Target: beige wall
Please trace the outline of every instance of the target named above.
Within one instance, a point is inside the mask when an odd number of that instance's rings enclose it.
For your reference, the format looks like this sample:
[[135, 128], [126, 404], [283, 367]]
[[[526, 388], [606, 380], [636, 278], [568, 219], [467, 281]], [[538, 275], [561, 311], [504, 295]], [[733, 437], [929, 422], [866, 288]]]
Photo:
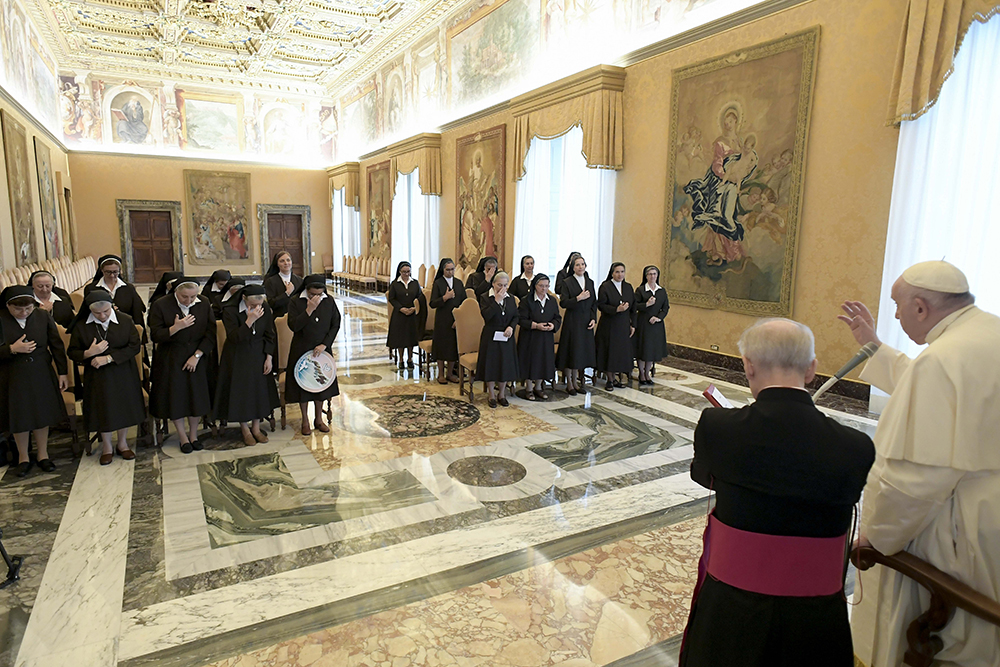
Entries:
[[[252, 266], [231, 268], [238, 274], [263, 273], [260, 251], [259, 225], [256, 216], [256, 204], [278, 204], [307, 205], [311, 207], [312, 266], [314, 271], [322, 271], [322, 255], [332, 252], [331, 214], [328, 198], [328, 179], [325, 171], [197, 160], [81, 153], [71, 153], [69, 158], [74, 174], [78, 174], [73, 193], [81, 254], [122, 253], [116, 209], [116, 199], [136, 199], [181, 201], [185, 219], [188, 213], [184, 197], [184, 169], [231, 171], [251, 174], [251, 204], [250, 223], [252, 238], [251, 256], [255, 262]], [[185, 272], [194, 276], [204, 276], [223, 266], [195, 265], [185, 256]], [[188, 248], [187, 232], [183, 224], [185, 253]]]
[[[25, 116], [0, 96], [0, 108], [23, 125], [26, 131], [27, 138], [31, 193], [35, 226], [35, 238], [36, 252], [39, 262], [47, 258], [42, 225], [41, 209], [35, 160], [34, 141], [36, 137], [49, 147], [55, 182], [72, 190], [66, 152], [44, 133], [40, 131], [33, 118]], [[0, 199], [3, 203], [0, 207], [0, 250], [2, 257], [0, 268], [7, 269], [16, 266], [17, 255], [15, 246], [4, 151], [2, 142], [0, 142]], [[62, 232], [62, 211], [58, 210], [57, 214]], [[62, 192], [57, 192], [57, 197], [62, 197]]]

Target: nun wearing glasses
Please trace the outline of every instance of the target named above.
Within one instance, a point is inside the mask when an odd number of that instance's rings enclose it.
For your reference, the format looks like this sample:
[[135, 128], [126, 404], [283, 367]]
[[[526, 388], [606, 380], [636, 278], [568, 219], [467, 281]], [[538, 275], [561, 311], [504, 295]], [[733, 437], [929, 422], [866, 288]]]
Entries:
[[[100, 433], [103, 446], [100, 465], [108, 465], [113, 462], [115, 451], [126, 461], [136, 458], [127, 443], [128, 428], [144, 422], [146, 414], [136, 357], [141, 351], [140, 336], [132, 319], [125, 313], [115, 310], [111, 295], [102, 289], [94, 289], [85, 298], [79, 313], [71, 323], [69, 345], [67, 352], [70, 359], [84, 367], [83, 380], [83, 412], [88, 432]], [[117, 435], [117, 445], [112, 441]]]
[[114, 305], [119, 311], [128, 314], [136, 324], [145, 327], [144, 315], [146, 311], [146, 306], [139, 295], [134, 286], [124, 281], [122, 277], [123, 269], [123, 260], [118, 256], [109, 254], [101, 257], [98, 261], [98, 268], [92, 281], [84, 287], [84, 295], [88, 294], [91, 290], [99, 288], [105, 290], [112, 296]]

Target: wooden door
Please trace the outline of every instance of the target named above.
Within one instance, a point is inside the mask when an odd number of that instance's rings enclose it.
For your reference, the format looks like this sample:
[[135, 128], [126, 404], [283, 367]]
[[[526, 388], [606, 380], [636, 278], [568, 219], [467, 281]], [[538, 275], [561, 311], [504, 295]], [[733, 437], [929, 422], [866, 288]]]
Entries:
[[134, 271], [134, 283], [157, 283], [163, 272], [175, 270], [171, 216], [169, 211], [152, 211], [130, 210], [129, 214], [133, 252], [131, 260]]
[[304, 270], [302, 216], [298, 214], [286, 214], [268, 213], [267, 218], [269, 253], [272, 258], [278, 252], [283, 250], [290, 253], [293, 263], [292, 273], [304, 277]]

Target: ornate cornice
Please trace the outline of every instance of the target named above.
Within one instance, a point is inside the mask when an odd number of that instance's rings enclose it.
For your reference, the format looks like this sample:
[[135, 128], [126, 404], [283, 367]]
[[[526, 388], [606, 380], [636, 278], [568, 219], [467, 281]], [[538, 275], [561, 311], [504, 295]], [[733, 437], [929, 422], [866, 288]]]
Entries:
[[515, 117], [545, 108], [600, 90], [623, 91], [626, 73], [623, 67], [602, 64], [572, 75], [512, 99], [510, 103], [510, 110]]

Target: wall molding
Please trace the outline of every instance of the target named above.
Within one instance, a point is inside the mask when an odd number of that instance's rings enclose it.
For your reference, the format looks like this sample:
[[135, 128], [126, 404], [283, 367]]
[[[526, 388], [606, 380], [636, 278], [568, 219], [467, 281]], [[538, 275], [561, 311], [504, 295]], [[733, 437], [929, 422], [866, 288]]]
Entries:
[[33, 113], [29, 111], [20, 103], [4, 88], [0, 85], [0, 100], [11, 107], [15, 111], [24, 118], [25, 123], [49, 140], [65, 153], [73, 152], [69, 148], [35, 117]]
[[512, 99], [509, 104], [510, 110], [515, 118], [559, 104], [594, 92], [606, 90], [620, 92], [624, 90], [626, 71], [622, 66], [601, 64], [563, 78]]

